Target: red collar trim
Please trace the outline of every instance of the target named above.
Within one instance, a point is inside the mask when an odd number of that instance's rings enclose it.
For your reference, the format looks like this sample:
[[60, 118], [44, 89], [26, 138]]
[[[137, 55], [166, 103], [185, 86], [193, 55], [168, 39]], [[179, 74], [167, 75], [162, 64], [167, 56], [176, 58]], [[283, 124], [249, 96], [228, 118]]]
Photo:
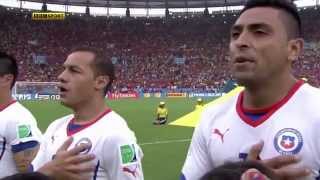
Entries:
[[9, 103], [2, 105], [0, 105], [0, 111], [2, 111], [8, 107], [12, 104], [16, 102], [17, 102], [17, 101], [13, 99], [13, 101], [12, 99]]
[[[244, 109], [243, 106], [243, 90], [240, 94], [237, 100], [236, 109], [237, 112], [240, 117], [244, 122], [253, 127], [256, 127], [263, 123], [265, 121], [272, 115], [281, 107], [287, 102], [289, 101], [289, 100], [295, 93], [304, 83], [304, 81], [297, 81], [299, 82], [295, 83], [286, 96], [279, 101], [272, 105], [266, 108], [256, 109]], [[252, 121], [249, 117], [245, 115], [245, 112], [254, 114], [265, 113], [267, 113], [265, 115], [261, 116], [258, 120]]]
[[[98, 121], [104, 116], [112, 111], [112, 110], [108, 108], [109, 109], [107, 109], [95, 118], [94, 119], [89, 121], [85, 124], [81, 124], [82, 127], [74, 131], [68, 131], [68, 128], [66, 128], [67, 132], [67, 136], [71, 136], [80, 131], [92, 125]], [[71, 121], [70, 120], [68, 124], [67, 127], [71, 124], [74, 124], [75, 118], [72, 118]]]

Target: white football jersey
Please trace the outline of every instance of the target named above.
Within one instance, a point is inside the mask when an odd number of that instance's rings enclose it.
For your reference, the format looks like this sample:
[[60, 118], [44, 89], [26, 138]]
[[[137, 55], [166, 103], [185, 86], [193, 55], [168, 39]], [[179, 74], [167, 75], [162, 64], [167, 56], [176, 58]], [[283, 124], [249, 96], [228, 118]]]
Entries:
[[262, 140], [264, 141], [264, 146], [260, 155], [260, 159], [266, 159], [281, 155], [297, 155], [302, 157], [302, 161], [295, 166], [302, 166], [312, 168], [312, 175], [306, 179], [314, 179], [319, 176], [320, 164], [320, 129], [320, 90], [302, 82], [298, 82], [292, 89], [285, 98], [275, 105], [276, 108], [261, 117], [260, 121], [254, 122], [248, 119], [241, 110], [241, 105], [242, 93], [240, 93], [223, 104], [209, 107], [203, 112], [200, 123], [195, 129], [189, 149], [182, 171], [181, 179], [192, 180], [198, 180], [205, 174], [214, 168], [227, 162], [245, 159], [251, 146]]
[[36, 120], [30, 112], [23, 106], [19, 102], [13, 101], [5, 107], [0, 108], [0, 178], [7, 176], [12, 175], [18, 172], [13, 156], [12, 148], [20, 145], [18, 144], [32, 141], [36, 141], [40, 143], [41, 141], [41, 131], [38, 129]]
[[61, 118], [50, 124], [44, 135], [45, 142], [41, 145], [39, 152], [32, 164], [35, 170], [41, 167], [45, 163], [51, 160], [56, 153], [57, 149], [61, 146], [66, 139], [71, 136], [73, 137], [73, 142], [70, 147], [71, 148], [78, 145], [78, 144], [85, 143], [91, 144], [91, 148], [82, 153], [90, 153], [95, 154], [96, 158], [95, 161], [96, 167], [92, 177], [93, 180], [143, 180], [143, 174], [141, 161], [143, 156], [142, 150], [137, 144], [134, 132], [129, 129], [125, 120], [116, 113], [108, 109], [101, 115], [83, 128], [73, 132], [67, 131], [68, 124], [74, 122], [74, 115], [69, 115]]

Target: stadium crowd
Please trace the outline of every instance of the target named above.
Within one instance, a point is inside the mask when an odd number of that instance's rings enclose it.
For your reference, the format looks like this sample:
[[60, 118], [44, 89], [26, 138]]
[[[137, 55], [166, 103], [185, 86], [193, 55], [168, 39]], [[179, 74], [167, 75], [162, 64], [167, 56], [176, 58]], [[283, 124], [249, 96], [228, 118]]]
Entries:
[[[168, 19], [160, 18], [84, 17], [77, 15], [68, 16], [65, 21], [33, 21], [29, 11], [11, 10], [0, 8], [2, 26], [0, 28], [0, 50], [5, 51], [15, 56], [19, 61], [20, 75], [18, 81], [38, 81], [42, 82], [57, 81], [57, 75], [61, 70], [61, 66], [68, 52], [74, 47], [78, 45], [95, 47], [105, 52], [107, 56], [115, 63], [117, 70], [115, 86], [115, 91], [126, 91], [137, 90], [147, 92], [159, 92], [161, 88], [171, 91], [216, 91], [225, 84], [230, 77], [228, 70], [228, 54], [227, 50], [230, 26], [237, 16], [236, 12], [216, 13], [208, 17], [197, 16], [193, 17], [176, 16]], [[320, 33], [317, 29], [320, 25], [320, 10], [313, 8], [300, 9], [306, 42], [305, 54], [294, 64], [294, 73], [300, 77], [305, 77], [312, 85], [320, 86], [320, 42]]]

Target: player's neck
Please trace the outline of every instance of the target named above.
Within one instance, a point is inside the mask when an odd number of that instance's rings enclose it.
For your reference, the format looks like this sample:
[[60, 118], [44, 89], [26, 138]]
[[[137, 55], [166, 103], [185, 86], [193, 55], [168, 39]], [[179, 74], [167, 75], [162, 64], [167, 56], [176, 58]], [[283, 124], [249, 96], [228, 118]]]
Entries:
[[13, 99], [11, 95], [11, 91], [10, 91], [6, 93], [2, 93], [7, 91], [4, 91], [0, 93], [0, 106], [6, 105], [10, 103], [10, 101], [11, 103]]
[[246, 108], [252, 109], [263, 108], [268, 107], [276, 103], [287, 95], [294, 85], [296, 84], [297, 80], [293, 78], [290, 78], [285, 81], [281, 81], [277, 82], [271, 80], [270, 82], [264, 82], [263, 85], [255, 87], [246, 87], [245, 92], [244, 90], [243, 107]]
[[100, 114], [105, 111], [107, 107], [103, 99], [99, 99], [95, 100], [92, 100], [79, 106], [73, 109], [74, 111], [74, 121], [80, 124], [82, 123], [86, 123], [94, 119]]

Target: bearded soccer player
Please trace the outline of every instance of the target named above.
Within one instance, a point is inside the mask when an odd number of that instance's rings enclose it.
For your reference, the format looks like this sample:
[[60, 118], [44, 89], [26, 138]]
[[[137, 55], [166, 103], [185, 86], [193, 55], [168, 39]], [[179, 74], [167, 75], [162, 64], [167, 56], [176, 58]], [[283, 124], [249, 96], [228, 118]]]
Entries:
[[38, 154], [32, 164], [36, 170], [44, 163], [50, 161], [54, 156], [60, 144], [72, 135], [74, 142], [71, 146], [72, 148], [81, 144], [86, 144], [90, 146], [82, 154], [90, 153], [95, 155], [95, 169], [91, 176], [93, 180], [139, 180], [143, 179], [143, 175], [141, 162], [143, 154], [140, 147], [137, 144], [134, 132], [129, 129], [125, 120], [116, 113], [106, 106], [104, 101], [106, 93], [111, 87], [114, 77], [114, 66], [109, 60], [105, 59], [101, 53], [94, 49], [90, 48], [79, 48], [72, 51], [68, 56], [63, 66], [65, 68], [58, 78], [60, 82], [59, 87], [61, 91], [61, 103], [72, 110], [74, 113], [61, 118], [50, 124], [44, 135], [47, 141], [43, 143]]
[[11, 91], [14, 85], [18, 75], [18, 69], [16, 61], [14, 58], [4, 53], [0, 53], [0, 178], [20, 172], [26, 172], [31, 162], [35, 156], [39, 148], [39, 145], [41, 141], [41, 133], [37, 126], [37, 122], [31, 113], [23, 106], [11, 97]]
[[319, 177], [320, 163], [320, 129], [320, 90], [294, 77], [292, 73], [292, 62], [297, 60], [303, 48], [303, 40], [301, 36], [301, 23], [296, 7], [290, 0], [249, 0], [231, 29], [229, 45], [233, 77], [237, 80], [238, 84], [245, 87], [243, 91], [222, 104], [209, 107], [205, 109], [200, 122], [195, 130], [182, 171], [181, 179], [196, 180], [212, 169], [229, 161], [239, 161], [253, 156], [252, 151], [256, 152], [257, 146], [259, 150], [254, 156], [256, 160], [260, 161], [273, 170], [280, 179], [315, 179]]

